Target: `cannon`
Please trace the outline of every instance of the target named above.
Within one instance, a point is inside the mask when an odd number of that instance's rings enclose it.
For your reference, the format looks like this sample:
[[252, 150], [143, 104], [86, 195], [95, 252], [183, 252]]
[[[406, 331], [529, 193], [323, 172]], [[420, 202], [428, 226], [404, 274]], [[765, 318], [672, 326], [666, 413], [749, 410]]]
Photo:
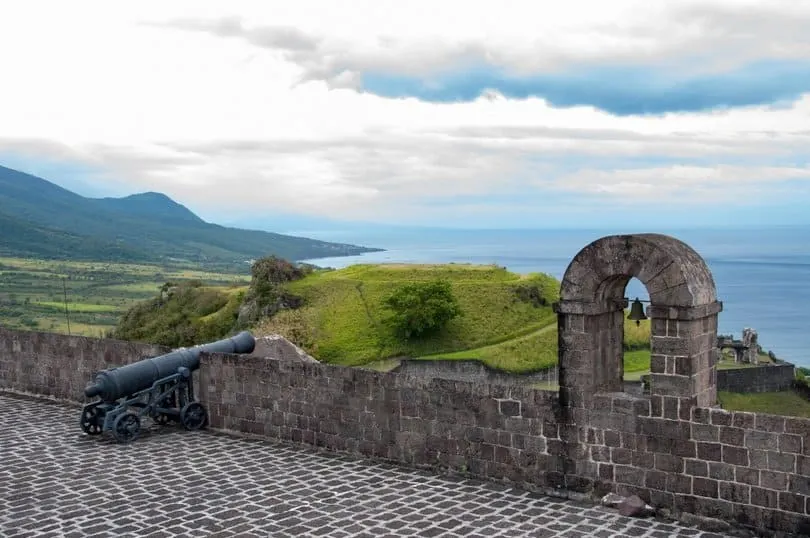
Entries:
[[141, 417], [148, 416], [155, 424], [164, 425], [173, 421], [178, 422], [187, 430], [196, 430], [204, 427], [208, 420], [207, 411], [201, 403], [195, 400], [192, 373], [199, 368], [201, 352], [217, 352], [243, 354], [254, 352], [256, 340], [249, 331], [244, 331], [233, 337], [206, 344], [176, 350], [154, 358], [147, 358], [131, 364], [98, 372], [91, 383], [85, 389], [85, 396], [96, 400], [83, 406], [80, 422], [81, 429], [90, 436], [110, 432], [119, 443], [127, 443], [136, 439], [140, 431]]

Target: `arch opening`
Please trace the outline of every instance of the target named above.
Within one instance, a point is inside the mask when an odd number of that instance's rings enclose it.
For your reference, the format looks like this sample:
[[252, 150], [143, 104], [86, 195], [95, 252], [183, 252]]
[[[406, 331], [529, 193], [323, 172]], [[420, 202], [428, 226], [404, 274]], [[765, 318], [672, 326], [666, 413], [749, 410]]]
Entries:
[[[637, 389], [641, 388], [640, 377], [649, 367], [652, 395], [682, 399], [689, 405], [698, 401], [712, 405], [716, 399], [712, 354], [716, 341], [716, 317], [722, 306], [717, 302], [714, 281], [703, 259], [689, 246], [672, 237], [656, 234], [640, 234], [604, 237], [586, 246], [573, 259], [564, 276], [557, 310], [560, 339], [559, 353], [561, 398], [569, 405], [578, 406], [597, 392], [619, 392], [624, 390], [625, 373], [638, 377]], [[636, 296], [644, 302], [644, 310], [649, 319], [640, 323], [638, 329], [633, 321], [627, 320], [628, 310]], [[625, 372], [625, 352], [635, 352]]]

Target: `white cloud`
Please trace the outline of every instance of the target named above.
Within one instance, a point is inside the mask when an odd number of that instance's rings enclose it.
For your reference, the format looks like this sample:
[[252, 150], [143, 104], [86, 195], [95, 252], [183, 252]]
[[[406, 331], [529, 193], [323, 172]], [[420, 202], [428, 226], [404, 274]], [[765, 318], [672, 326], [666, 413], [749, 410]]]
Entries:
[[[752, 188], [782, 180], [809, 181], [806, 165], [810, 136], [810, 96], [780, 108], [762, 107], [650, 117], [619, 117], [587, 107], [557, 109], [540, 99], [510, 100], [493, 91], [473, 102], [446, 104], [383, 98], [355, 91], [358, 70], [372, 67], [404, 74], [439, 68], [479, 54], [517, 69], [646, 57], [683, 64], [679, 51], [712, 56], [697, 66], [725, 65], [762, 56], [793, 58], [808, 54], [807, 3], [749, 2], [749, 9], [730, 2], [677, 3], [653, 2], [534, 3], [372, 2], [142, 2], [128, 4], [88, 1], [64, 2], [31, 0], [0, 8], [0, 151], [79, 162], [104, 171], [109, 181], [125, 183], [131, 191], [160, 190], [196, 208], [217, 206], [382, 219], [436, 214], [426, 201], [508, 194], [539, 196], [547, 189], [612, 198], [668, 193], [681, 199], [743, 183]], [[659, 166], [633, 166], [633, 159], [669, 161]]]

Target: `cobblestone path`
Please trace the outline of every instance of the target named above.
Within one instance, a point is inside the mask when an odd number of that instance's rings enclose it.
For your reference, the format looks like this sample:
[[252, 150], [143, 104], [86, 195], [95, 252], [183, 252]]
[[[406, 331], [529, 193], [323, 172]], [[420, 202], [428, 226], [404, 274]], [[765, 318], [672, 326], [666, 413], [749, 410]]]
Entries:
[[186, 432], [172, 426], [147, 431], [132, 445], [119, 445], [104, 439], [84, 435], [78, 427], [78, 409], [52, 403], [0, 396], [0, 537], [9, 538], [26, 536], [81, 537], [361, 537], [376, 538], [406, 536], [543, 537], [716, 537], [720, 535], [651, 520], [628, 519], [607, 508], [587, 506], [512, 489], [493, 483], [439, 477], [422, 472], [306, 449], [203, 432]]

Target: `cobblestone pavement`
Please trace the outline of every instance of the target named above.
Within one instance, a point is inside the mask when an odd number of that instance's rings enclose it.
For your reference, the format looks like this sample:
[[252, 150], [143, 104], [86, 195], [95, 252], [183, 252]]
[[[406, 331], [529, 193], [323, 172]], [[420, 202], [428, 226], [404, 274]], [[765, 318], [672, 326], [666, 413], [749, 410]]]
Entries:
[[172, 426], [151, 429], [131, 445], [120, 445], [102, 438], [85, 436], [78, 427], [79, 410], [53, 403], [0, 396], [0, 536], [6, 538], [27, 536], [92, 537], [226, 537], [396, 537], [401, 536], [550, 537], [715, 537], [719, 535], [656, 521], [621, 517], [613, 510], [574, 503], [512, 489], [494, 483], [438, 477], [428, 473], [295, 447], [204, 432], [186, 432]]

